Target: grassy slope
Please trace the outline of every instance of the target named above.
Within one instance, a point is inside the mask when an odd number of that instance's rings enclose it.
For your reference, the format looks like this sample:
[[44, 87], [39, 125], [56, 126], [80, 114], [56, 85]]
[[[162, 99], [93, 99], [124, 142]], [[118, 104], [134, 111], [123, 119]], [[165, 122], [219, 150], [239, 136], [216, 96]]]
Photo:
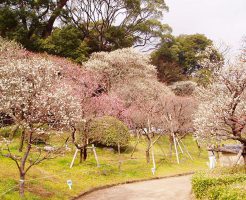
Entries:
[[[71, 170], [69, 167], [74, 151], [73, 150], [62, 157], [46, 161], [39, 165], [32, 168], [27, 175], [26, 190], [26, 199], [68, 199], [94, 187], [115, 183], [125, 182], [130, 180], [150, 178], [154, 176], [151, 173], [152, 163], [146, 165], [145, 156], [145, 142], [143, 141], [138, 145], [137, 150], [134, 155], [134, 159], [130, 159], [131, 151], [135, 141], [132, 141], [130, 147], [120, 156], [123, 161], [120, 172], [118, 168], [118, 162], [119, 158], [117, 153], [108, 150], [96, 148], [101, 166], [99, 169], [97, 167], [92, 153], [89, 152], [88, 160], [82, 164], [78, 164], [78, 158], [75, 163], [75, 165]], [[155, 176], [162, 176], [198, 170], [206, 168], [206, 161], [207, 155], [205, 151], [198, 158], [198, 150], [195, 143], [190, 136], [184, 140], [184, 141], [195, 160], [193, 161], [189, 160], [187, 156], [181, 156], [181, 164], [177, 166], [174, 154], [172, 159], [164, 155], [163, 150], [167, 155], [168, 151], [168, 139], [164, 138], [158, 143], [162, 145], [162, 151], [159, 145], [155, 145], [155, 155], [157, 166], [157, 170]], [[6, 158], [0, 157], [0, 195], [17, 184], [19, 179], [15, 163]], [[17, 188], [0, 197], [0, 199], [18, 199], [18, 188]], [[69, 190], [66, 182], [69, 178], [73, 181], [73, 185], [72, 190]]]

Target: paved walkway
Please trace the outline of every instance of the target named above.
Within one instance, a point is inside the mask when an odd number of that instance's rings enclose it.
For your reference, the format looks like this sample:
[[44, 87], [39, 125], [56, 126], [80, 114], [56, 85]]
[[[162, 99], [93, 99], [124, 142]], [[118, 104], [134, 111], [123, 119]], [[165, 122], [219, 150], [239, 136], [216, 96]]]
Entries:
[[187, 176], [184, 176], [167, 178], [136, 183], [128, 184], [121, 185], [102, 190], [96, 191], [80, 198], [80, 200], [190, 200], [191, 192], [191, 175]]

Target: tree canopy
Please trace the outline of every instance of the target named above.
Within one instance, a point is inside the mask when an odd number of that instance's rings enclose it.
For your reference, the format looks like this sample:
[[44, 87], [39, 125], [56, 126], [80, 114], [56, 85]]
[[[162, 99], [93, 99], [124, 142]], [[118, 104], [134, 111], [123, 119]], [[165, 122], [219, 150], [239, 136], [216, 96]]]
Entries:
[[[181, 35], [176, 37], [171, 35], [167, 36], [162, 42], [161, 46], [152, 54], [152, 62], [157, 66], [158, 72], [158, 76], [160, 81], [169, 83], [184, 79], [186, 77], [191, 75], [199, 70], [200, 70], [206, 67], [201, 64], [202, 60], [206, 58], [213, 62], [217, 62], [223, 59], [222, 58], [218, 51], [213, 47], [213, 42], [204, 35], [200, 34], [196, 34], [192, 35]], [[208, 53], [206, 53], [209, 46], [211, 51]]]
[[163, 0], [107, 0], [88, 0], [84, 1], [76, 0], [75, 1], [67, 0], [52, 1], [48, 0], [23, 0], [19, 1], [15, 0], [2, 0], [0, 7], [0, 36], [14, 39], [22, 44], [28, 49], [38, 51], [45, 51], [57, 55], [69, 57], [79, 62], [86, 60], [89, 54], [99, 51], [111, 51], [120, 48], [135, 46], [140, 46], [155, 45], [165, 34], [170, 33], [171, 29], [168, 25], [161, 22], [164, 12], [168, 11], [168, 8]]

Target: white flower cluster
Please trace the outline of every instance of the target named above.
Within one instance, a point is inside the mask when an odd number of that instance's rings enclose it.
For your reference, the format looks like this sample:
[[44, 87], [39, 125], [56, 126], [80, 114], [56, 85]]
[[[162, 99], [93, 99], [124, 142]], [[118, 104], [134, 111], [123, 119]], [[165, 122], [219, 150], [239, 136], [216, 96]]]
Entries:
[[93, 53], [90, 59], [86, 64], [85, 62], [85, 67], [95, 70], [105, 75], [109, 80], [112, 85], [118, 84], [119, 82], [123, 83], [123, 80], [127, 82], [129, 79], [145, 77], [156, 77], [157, 72], [155, 66], [151, 65], [148, 55], [142, 54], [131, 48], [125, 48], [108, 53], [106, 52]]
[[[13, 56], [15, 49], [19, 51], [24, 50], [11, 42], [3, 42], [0, 46], [0, 103], [1, 101], [0, 112], [10, 116], [16, 123], [20, 123], [26, 126], [30, 126], [34, 124], [45, 123], [50, 125], [53, 124], [67, 124], [69, 121], [78, 116], [79, 105], [76, 99], [71, 96], [71, 92], [69, 87], [61, 82], [59, 74], [60, 68], [53, 63], [43, 58], [36, 56], [32, 57], [20, 58], [17, 56]], [[8, 54], [1, 51], [8, 49]]]
[[200, 59], [199, 60], [198, 64], [200, 65], [202, 69], [208, 69], [212, 71], [217, 70], [222, 68], [224, 64], [224, 60], [221, 58], [219, 59], [218, 55], [215, 53], [220, 51], [213, 46], [209, 46], [203, 51], [200, 52], [195, 56]]

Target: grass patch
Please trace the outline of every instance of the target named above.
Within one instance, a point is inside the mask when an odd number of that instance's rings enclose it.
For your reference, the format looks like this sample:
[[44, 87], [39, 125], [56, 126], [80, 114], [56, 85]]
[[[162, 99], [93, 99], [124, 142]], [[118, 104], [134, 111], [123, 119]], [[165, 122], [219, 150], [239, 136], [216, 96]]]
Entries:
[[[198, 158], [199, 151], [191, 136], [190, 136], [183, 140], [194, 159], [193, 161], [187, 156], [180, 154], [181, 165], [177, 165], [174, 151], [171, 159], [168, 155], [169, 147], [168, 138], [163, 137], [154, 147], [157, 170], [155, 176], [151, 174], [152, 163], [147, 164], [145, 158], [145, 150], [146, 144], [144, 140], [139, 143], [132, 159], [130, 158], [131, 152], [136, 141], [133, 138], [128, 148], [123, 151], [120, 158], [119, 158], [118, 153], [108, 149], [102, 148], [98, 148], [96, 149], [101, 167], [97, 169], [93, 153], [89, 151], [88, 158], [86, 162], [79, 164], [79, 158], [76, 159], [74, 167], [70, 170], [69, 166], [73, 157], [74, 149], [72, 144], [68, 145], [73, 149], [69, 152], [68, 152], [62, 156], [52, 160], [48, 160], [32, 168], [27, 175], [26, 188], [26, 199], [53, 199], [51, 200], [69, 199], [78, 195], [79, 194], [92, 188], [116, 183], [120, 183], [132, 180], [136, 180], [149, 178], [159, 176], [173, 175], [179, 173], [184, 173], [204, 169], [206, 168], [207, 154], [205, 150]], [[17, 168], [14, 162], [4, 157], [0, 157], [0, 195], [7, 191], [18, 183], [19, 178]], [[19, 199], [18, 188], [16, 188], [1, 196], [0, 199], [10, 199], [12, 200]], [[71, 191], [66, 184], [67, 180], [72, 180], [73, 184]], [[122, 161], [121, 170], [119, 170], [119, 159]], [[15, 141], [14, 149], [17, 149], [18, 140]]]

